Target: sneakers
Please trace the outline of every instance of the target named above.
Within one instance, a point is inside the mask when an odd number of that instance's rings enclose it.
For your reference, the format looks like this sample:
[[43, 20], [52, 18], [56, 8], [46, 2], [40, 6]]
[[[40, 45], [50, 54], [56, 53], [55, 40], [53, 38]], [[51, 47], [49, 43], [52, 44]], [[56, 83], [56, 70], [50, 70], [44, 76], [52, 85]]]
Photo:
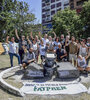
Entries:
[[21, 70], [22, 67], [22, 64], [19, 64]]

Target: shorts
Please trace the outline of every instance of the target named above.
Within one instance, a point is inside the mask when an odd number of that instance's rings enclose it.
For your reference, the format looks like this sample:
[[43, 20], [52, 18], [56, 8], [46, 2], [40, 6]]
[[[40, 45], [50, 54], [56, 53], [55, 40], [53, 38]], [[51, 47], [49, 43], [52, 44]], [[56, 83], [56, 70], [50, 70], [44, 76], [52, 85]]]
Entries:
[[41, 60], [45, 59], [45, 56], [43, 55], [41, 55]]
[[25, 63], [27, 67], [29, 65], [28, 61], [24, 61], [21, 63]]
[[77, 60], [77, 55], [73, 54], [69, 54], [69, 61], [72, 61], [72, 57], [74, 60]]

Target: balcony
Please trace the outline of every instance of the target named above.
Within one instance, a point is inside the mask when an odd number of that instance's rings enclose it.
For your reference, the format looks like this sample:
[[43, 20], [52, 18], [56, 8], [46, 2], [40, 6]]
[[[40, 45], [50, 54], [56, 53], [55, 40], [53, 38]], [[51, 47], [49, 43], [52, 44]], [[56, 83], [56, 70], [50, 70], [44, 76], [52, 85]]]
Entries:
[[53, 4], [52, 6], [51, 4], [51, 9], [54, 9], [55, 8], [55, 4]]
[[47, 17], [45, 20], [46, 22], [51, 21], [51, 17]]
[[46, 0], [45, 2], [47, 5], [50, 4], [50, 0]]
[[51, 15], [54, 15], [55, 14], [55, 10], [53, 10], [52, 12], [51, 10]]
[[50, 10], [50, 6], [46, 6], [45, 10]]
[[54, 3], [55, 1], [56, 0], [51, 0], [51, 3]]
[[47, 17], [48, 16], [51, 15], [50, 11], [49, 11], [45, 13]]
[[55, 5], [58, 7], [62, 6], [61, 5], [61, 2], [60, 2]]
[[45, 0], [42, 0], [42, 2], [45, 2]]

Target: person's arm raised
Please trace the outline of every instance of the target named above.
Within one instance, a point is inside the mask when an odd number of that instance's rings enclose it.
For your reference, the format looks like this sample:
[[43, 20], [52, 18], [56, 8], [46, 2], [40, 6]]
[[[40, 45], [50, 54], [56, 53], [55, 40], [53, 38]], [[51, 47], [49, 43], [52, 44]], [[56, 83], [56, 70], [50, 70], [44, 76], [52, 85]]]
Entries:
[[27, 40], [30, 45], [32, 45], [31, 40], [30, 42], [29, 36], [27, 36]]
[[32, 40], [34, 39], [31, 31], [30, 36]]
[[6, 39], [6, 43], [10, 44], [9, 43], [9, 40], [8, 42], [9, 36], [7, 36]]
[[40, 40], [42, 40], [41, 33], [39, 31], [39, 36]]
[[17, 29], [15, 29], [15, 34], [18, 40], [20, 39], [18, 35]]
[[54, 39], [56, 39], [56, 33], [54, 31], [52, 32], [54, 35]]

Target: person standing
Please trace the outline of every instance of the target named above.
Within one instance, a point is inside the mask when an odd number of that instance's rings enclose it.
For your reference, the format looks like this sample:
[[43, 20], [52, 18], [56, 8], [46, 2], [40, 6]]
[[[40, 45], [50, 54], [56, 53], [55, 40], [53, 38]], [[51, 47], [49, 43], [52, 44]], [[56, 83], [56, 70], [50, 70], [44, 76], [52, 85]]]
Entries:
[[33, 49], [34, 54], [35, 52], [35, 57], [38, 63], [39, 50], [39, 46], [37, 42], [36, 43], [35, 39], [33, 39], [32, 47]]
[[57, 48], [58, 50], [58, 45], [60, 45], [59, 38], [60, 37], [56, 37], [56, 38], [53, 44], [54, 46], [54, 50], [56, 53]]
[[22, 62], [24, 53], [24, 49], [22, 49], [26, 47], [27, 49], [27, 41], [25, 40], [25, 36], [23, 35], [22, 34], [21, 39], [18, 35], [17, 30], [16, 28], [15, 33], [19, 43], [19, 53], [21, 61], [22, 64]]
[[12, 37], [10, 42], [8, 39], [9, 39], [9, 36], [7, 36], [6, 41], [7, 44], [8, 42], [9, 46], [9, 50], [10, 62], [12, 68], [13, 66], [13, 56], [17, 57], [18, 59], [18, 63], [21, 67], [20, 57], [18, 53], [18, 47], [16, 41], [15, 43], [15, 39], [16, 38]]
[[61, 46], [62, 44], [62, 49], [64, 49], [65, 40], [64, 35], [65, 34], [61, 34], [60, 40]]
[[79, 49], [79, 55], [83, 55], [81, 56], [86, 58], [88, 53], [88, 48], [83, 40], [81, 40], [81, 45]]
[[70, 37], [71, 36], [67, 35], [65, 41], [65, 49], [67, 53], [67, 61], [69, 61], [69, 49], [70, 39], [69, 41]]
[[77, 55], [78, 51], [78, 47], [76, 41], [75, 43], [75, 38], [76, 37], [72, 36], [71, 41], [69, 45], [69, 60], [72, 64], [72, 57], [74, 60], [74, 66], [76, 66]]
[[42, 63], [43, 62], [45, 58], [46, 52], [46, 44], [45, 46], [42, 39], [39, 47], [39, 50], [41, 58]]

